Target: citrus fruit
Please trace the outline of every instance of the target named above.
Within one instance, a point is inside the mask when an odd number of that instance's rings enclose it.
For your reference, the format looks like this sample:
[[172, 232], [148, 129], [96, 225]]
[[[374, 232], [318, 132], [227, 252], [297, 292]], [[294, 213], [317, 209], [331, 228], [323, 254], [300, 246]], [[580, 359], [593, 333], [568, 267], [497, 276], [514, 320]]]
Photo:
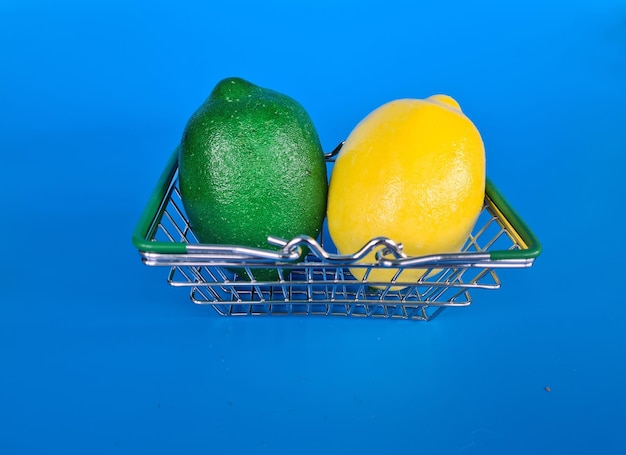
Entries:
[[[310, 117], [301, 104], [284, 94], [258, 86], [240, 78], [228, 78], [219, 82], [208, 97], [192, 116], [185, 127], [179, 150], [179, 183], [183, 205], [193, 231], [201, 243], [236, 245], [266, 249], [271, 248], [267, 241], [269, 235], [289, 239], [302, 234], [317, 238], [325, 216], [327, 189], [327, 172], [323, 152], [318, 135]], [[255, 279], [275, 279], [277, 274], [267, 269], [256, 269]]]
[[[483, 207], [486, 174], [484, 145], [479, 132], [454, 99], [445, 95], [435, 95], [425, 99], [398, 99], [382, 105], [364, 118], [349, 135], [339, 153], [332, 170], [328, 198], [327, 213], [329, 232], [340, 254], [354, 254], [369, 240], [382, 235], [402, 244], [404, 253], [411, 256], [458, 252], [466, 241]], [[373, 268], [366, 278], [368, 282], [390, 282], [398, 269]], [[399, 281], [415, 281], [424, 274], [424, 269], [406, 269], [399, 277]], [[350, 270], [359, 280], [364, 278], [365, 268], [354, 268]], [[373, 251], [362, 262], [371, 263], [376, 262]]]

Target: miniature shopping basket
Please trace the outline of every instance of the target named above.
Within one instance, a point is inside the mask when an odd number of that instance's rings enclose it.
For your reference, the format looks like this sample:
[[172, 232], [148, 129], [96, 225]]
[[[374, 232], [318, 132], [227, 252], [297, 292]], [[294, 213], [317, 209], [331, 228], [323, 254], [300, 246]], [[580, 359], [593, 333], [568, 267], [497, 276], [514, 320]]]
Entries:
[[[268, 249], [252, 248], [236, 245], [200, 244], [194, 235], [185, 213], [177, 183], [177, 148], [172, 154], [142, 214], [133, 234], [133, 242], [146, 265], [169, 267], [168, 284], [188, 288], [192, 302], [209, 305], [222, 315], [332, 315], [421, 320], [430, 321], [446, 307], [467, 306], [472, 302], [471, 294], [478, 290], [494, 290], [501, 286], [495, 269], [530, 267], [541, 251], [540, 243], [524, 221], [520, 218], [491, 181], [487, 179], [484, 207], [473, 230], [460, 253], [411, 257], [402, 252], [402, 246], [387, 238], [374, 238], [352, 255], [339, 255], [328, 234], [326, 223], [319, 239], [303, 236], [290, 239], [268, 237]], [[376, 281], [369, 278], [371, 271], [379, 268], [388, 269], [389, 281]], [[341, 145], [326, 155], [326, 161], [331, 167]], [[358, 280], [351, 272], [356, 268], [365, 269]], [[364, 263], [364, 257], [375, 251], [375, 260]], [[411, 269], [425, 270], [423, 274], [412, 273]]]

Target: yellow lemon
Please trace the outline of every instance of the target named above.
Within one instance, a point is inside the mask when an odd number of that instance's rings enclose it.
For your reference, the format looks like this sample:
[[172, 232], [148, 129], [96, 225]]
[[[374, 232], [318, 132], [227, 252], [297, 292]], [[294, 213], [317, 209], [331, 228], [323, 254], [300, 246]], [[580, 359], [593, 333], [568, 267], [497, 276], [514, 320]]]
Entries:
[[[445, 95], [435, 95], [425, 99], [399, 99], [380, 106], [361, 121], [349, 135], [340, 151], [332, 170], [328, 196], [327, 217], [330, 235], [340, 254], [353, 254], [374, 237], [385, 236], [403, 245], [403, 251], [410, 256], [458, 252], [469, 236], [483, 207], [486, 175], [484, 146], [479, 131], [453, 98]], [[393, 269], [374, 268], [366, 278], [368, 282], [389, 282], [398, 271]], [[417, 281], [424, 273], [423, 269], [408, 269], [399, 277], [400, 281]], [[358, 279], [363, 279], [366, 268], [354, 268], [350, 270]], [[363, 263], [376, 263], [374, 251], [364, 259]]]

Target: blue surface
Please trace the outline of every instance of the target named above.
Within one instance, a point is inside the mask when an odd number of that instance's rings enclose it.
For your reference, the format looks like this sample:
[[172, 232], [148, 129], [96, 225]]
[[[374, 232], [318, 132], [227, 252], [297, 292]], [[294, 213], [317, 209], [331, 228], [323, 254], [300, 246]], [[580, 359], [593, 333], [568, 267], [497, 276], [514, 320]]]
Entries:
[[[0, 203], [2, 207], [0, 285], [0, 454], [345, 453], [509, 454], [626, 453], [626, 298], [622, 289], [625, 249], [620, 212], [625, 200], [626, 102], [626, 6], [623, 1], [484, 3], [441, 1], [417, 6], [414, 1], [360, 2], [239, 2], [207, 7], [204, 2], [43, 2], [20, 0], [0, 4]], [[478, 293], [471, 307], [447, 310], [431, 323], [333, 318], [222, 318], [207, 308], [192, 305], [184, 290], [168, 287], [164, 270], [143, 266], [129, 239], [132, 229], [186, 121], [220, 78], [236, 75], [294, 96], [305, 106], [315, 121], [325, 149], [331, 150], [363, 116], [382, 103], [398, 97], [425, 97], [441, 91], [455, 97], [481, 130], [487, 148], [488, 173], [542, 241], [545, 250], [532, 269], [503, 271], [501, 291]]]

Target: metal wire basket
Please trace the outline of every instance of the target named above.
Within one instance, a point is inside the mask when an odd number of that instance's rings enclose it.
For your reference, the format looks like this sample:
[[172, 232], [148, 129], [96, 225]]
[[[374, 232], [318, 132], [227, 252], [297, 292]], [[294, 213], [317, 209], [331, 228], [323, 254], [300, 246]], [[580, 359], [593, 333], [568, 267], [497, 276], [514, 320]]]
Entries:
[[[200, 244], [193, 233], [185, 214], [177, 182], [177, 164], [178, 150], [174, 150], [143, 212], [133, 234], [133, 242], [146, 266], [169, 266], [168, 281], [169, 285], [189, 288], [192, 302], [210, 305], [221, 315], [332, 315], [421, 320], [430, 321], [445, 308], [471, 305], [473, 291], [498, 289], [501, 284], [495, 269], [530, 267], [541, 250], [538, 240], [489, 179], [486, 183], [485, 204], [473, 231], [460, 253], [410, 257], [391, 238], [374, 238], [353, 255], [338, 255], [325, 226], [318, 240], [303, 235], [292, 239], [268, 238], [268, 249], [262, 249], [231, 245]], [[383, 282], [368, 279], [371, 271], [378, 268], [393, 269], [393, 279]], [[269, 281], [261, 279], [259, 269], [273, 269], [277, 278]], [[425, 269], [425, 273], [418, 280], [406, 278], [408, 269]], [[357, 279], [349, 271], [355, 268], [365, 268], [363, 279]], [[376, 250], [376, 261], [368, 263], [363, 262], [363, 257]], [[341, 145], [325, 156], [330, 165]], [[301, 251], [309, 251], [303, 261]]]

